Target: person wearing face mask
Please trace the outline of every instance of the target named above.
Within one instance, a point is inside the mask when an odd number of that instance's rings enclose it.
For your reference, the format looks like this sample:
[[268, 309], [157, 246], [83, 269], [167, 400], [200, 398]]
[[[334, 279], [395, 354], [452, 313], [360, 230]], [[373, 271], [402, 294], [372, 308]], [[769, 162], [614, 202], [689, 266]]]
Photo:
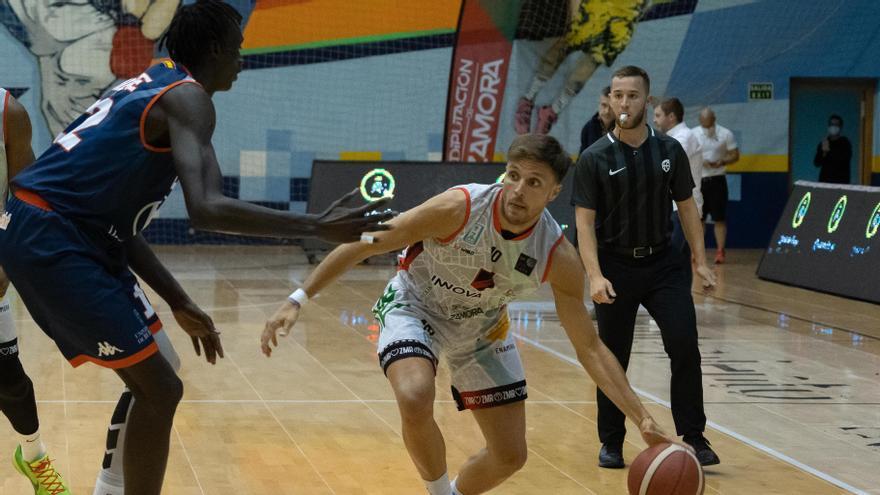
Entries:
[[828, 135], [818, 144], [813, 164], [820, 169], [819, 182], [850, 184], [850, 163], [852, 156], [852, 145], [846, 137], [841, 135], [843, 121], [841, 117], [835, 114], [829, 117], [828, 126]]
[[716, 123], [715, 113], [708, 107], [701, 110], [699, 114], [700, 125], [691, 129], [698, 139], [702, 149], [703, 167], [702, 172], [701, 189], [703, 196], [703, 205], [702, 216], [704, 223], [710, 216], [714, 224], [714, 233], [717, 247], [714, 261], [717, 265], [724, 263], [726, 255], [725, 249], [727, 229], [726, 222], [726, 215], [728, 199], [728, 189], [726, 175], [726, 166], [739, 161], [739, 150], [734, 134], [728, 129]]

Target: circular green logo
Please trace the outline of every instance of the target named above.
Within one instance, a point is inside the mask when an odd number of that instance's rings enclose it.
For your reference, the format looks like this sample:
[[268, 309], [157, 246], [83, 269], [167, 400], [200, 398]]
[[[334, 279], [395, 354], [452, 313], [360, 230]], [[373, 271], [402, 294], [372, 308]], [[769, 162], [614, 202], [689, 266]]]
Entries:
[[797, 228], [801, 225], [808, 211], [811, 200], [811, 192], [807, 191], [804, 195], [800, 201], [795, 211], [792, 221], [792, 227]]
[[866, 230], [866, 238], [870, 239], [875, 236], [880, 228], [880, 202], [875, 207], [871, 215], [870, 215]]
[[392, 196], [395, 190], [396, 184], [393, 175], [385, 169], [377, 168], [366, 173], [363, 177], [360, 184], [360, 191], [363, 197], [367, 201], [376, 201], [385, 197]]
[[829, 234], [836, 231], [844, 215], [845, 210], [847, 203], [847, 197], [848, 196], [844, 195], [840, 197], [832, 211], [831, 215], [829, 219], [827, 230]]

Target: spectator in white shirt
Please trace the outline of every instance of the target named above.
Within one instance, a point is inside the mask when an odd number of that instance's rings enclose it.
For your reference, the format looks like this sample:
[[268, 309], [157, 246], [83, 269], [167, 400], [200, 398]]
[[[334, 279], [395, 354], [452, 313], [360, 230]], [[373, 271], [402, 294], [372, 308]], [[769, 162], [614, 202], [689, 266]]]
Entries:
[[739, 158], [739, 150], [733, 133], [728, 129], [716, 123], [715, 113], [707, 107], [702, 109], [699, 115], [700, 125], [692, 129], [699, 141], [702, 149], [703, 169], [701, 190], [703, 197], [703, 221], [710, 217], [714, 223], [714, 230], [717, 248], [715, 259], [716, 265], [725, 262], [726, 222], [726, 211], [728, 199], [728, 190], [726, 178], [726, 166], [736, 162]]
[[[701, 192], [701, 183], [703, 163], [702, 152], [699, 140], [692, 130], [688, 128], [684, 122], [684, 107], [679, 99], [673, 97], [665, 100], [654, 109], [654, 123], [656, 128], [679, 142], [683, 148], [688, 158], [694, 183], [693, 195], [698, 211], [702, 215], [703, 198]], [[677, 212], [673, 211], [672, 219], [674, 228], [671, 240], [672, 247], [680, 251], [688, 274], [692, 276], [691, 257], [690, 249], [686, 241]], [[677, 205], [673, 204], [673, 210], [677, 210]]]

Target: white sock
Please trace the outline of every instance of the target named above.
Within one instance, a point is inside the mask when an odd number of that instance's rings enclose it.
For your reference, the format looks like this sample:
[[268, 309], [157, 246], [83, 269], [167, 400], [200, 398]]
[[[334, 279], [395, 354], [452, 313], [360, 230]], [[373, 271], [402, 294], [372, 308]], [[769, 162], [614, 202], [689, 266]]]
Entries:
[[33, 462], [45, 456], [46, 452], [45, 446], [41, 439], [39, 429], [36, 432], [30, 435], [20, 435], [20, 447], [21, 445], [23, 459], [28, 462]]
[[546, 83], [547, 81], [537, 76], [534, 77], [530, 86], [524, 97], [529, 100], [534, 101], [535, 97], [540, 91]]
[[456, 486], [457, 480], [457, 478], [452, 481], [451, 486], [451, 495], [462, 495], [460, 491], [459, 492]]
[[436, 480], [432, 481], [424, 481], [429, 493], [432, 495], [451, 495], [451, 488], [448, 476], [448, 473], [444, 473], [441, 477]]
[[[98, 474], [93, 495], [124, 495], [123, 457], [125, 445], [125, 439], [128, 417], [135, 400], [130, 391], [126, 388], [113, 414], [109, 428], [108, 437], [102, 469]], [[180, 369], [180, 360], [169, 339], [166, 332], [162, 330], [153, 335], [154, 340], [158, 345], [160, 353], [171, 365], [176, 372]]]
[[124, 487], [109, 483], [102, 479], [101, 475], [99, 475], [92, 495], [124, 495], [125, 492]]
[[558, 116], [562, 111], [568, 104], [576, 95], [572, 94], [565, 90], [563, 90], [558, 97], [552, 104], [551, 106], [554, 111]]

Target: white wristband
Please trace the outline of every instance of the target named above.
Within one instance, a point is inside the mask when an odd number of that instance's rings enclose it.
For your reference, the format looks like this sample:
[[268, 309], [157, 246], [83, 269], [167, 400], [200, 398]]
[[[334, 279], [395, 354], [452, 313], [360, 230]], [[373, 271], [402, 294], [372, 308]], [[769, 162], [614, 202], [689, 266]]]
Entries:
[[301, 307], [307, 302], [308, 302], [309, 298], [308, 294], [300, 287], [287, 297], [289, 301], [298, 305]]

